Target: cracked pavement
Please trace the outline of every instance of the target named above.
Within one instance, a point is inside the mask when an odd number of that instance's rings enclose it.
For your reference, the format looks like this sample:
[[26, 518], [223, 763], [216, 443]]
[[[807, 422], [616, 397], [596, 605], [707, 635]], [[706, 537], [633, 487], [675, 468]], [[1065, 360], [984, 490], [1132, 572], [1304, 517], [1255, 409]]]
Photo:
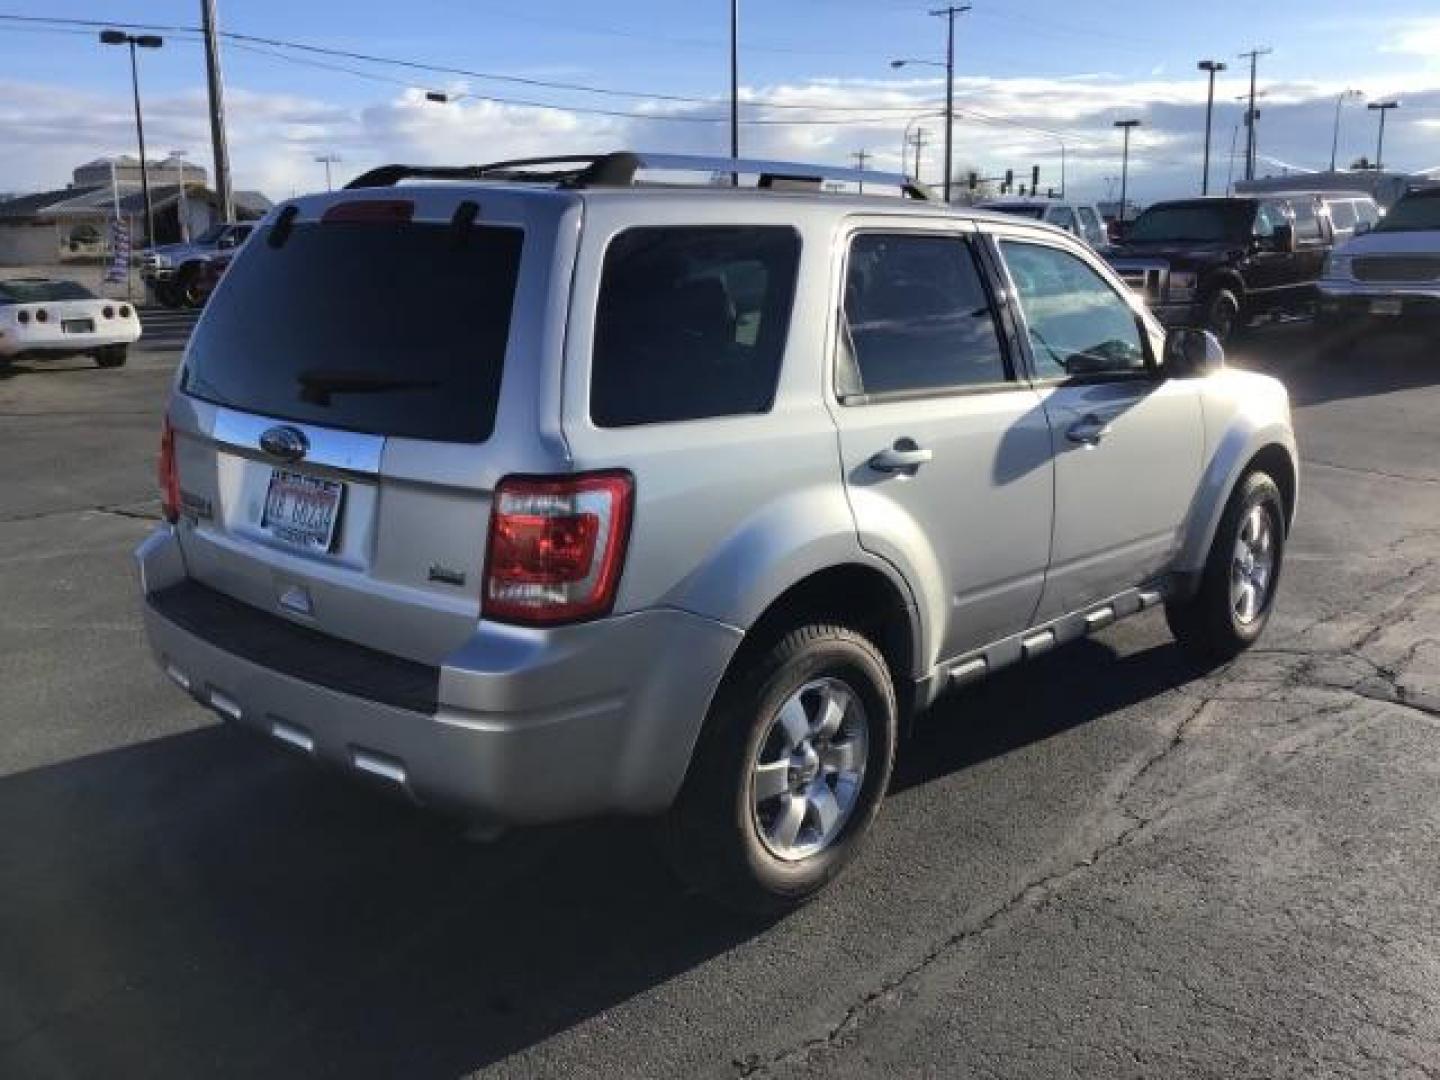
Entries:
[[676, 890], [636, 823], [601, 823], [510, 834], [491, 846], [468, 845], [437, 822], [339, 782], [215, 723], [153, 671], [140, 640], [127, 552], [149, 527], [159, 406], [175, 353], [142, 351], [118, 373], [68, 365], [0, 380], [0, 676], [5, 706], [0, 748], [0, 1076], [378, 1075], [657, 1076], [1437, 1076], [1440, 1064], [1440, 504], [1440, 371], [1431, 338], [1376, 334], [1344, 362], [1317, 361], [1304, 326], [1256, 334], [1235, 361], [1279, 374], [1291, 388], [1304, 461], [1300, 508], [1275, 619], [1259, 646], [1228, 667], [1200, 674], [1185, 665], [1153, 611], [941, 702], [903, 747], [896, 780], [868, 851], [837, 886], [801, 912], [768, 927], [740, 922]]

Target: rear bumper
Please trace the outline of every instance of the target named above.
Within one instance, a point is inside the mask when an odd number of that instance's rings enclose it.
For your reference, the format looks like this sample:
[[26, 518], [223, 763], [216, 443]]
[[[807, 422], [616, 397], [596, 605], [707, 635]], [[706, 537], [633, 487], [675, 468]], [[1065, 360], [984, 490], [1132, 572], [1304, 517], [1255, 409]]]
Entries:
[[135, 343], [140, 336], [138, 331], [128, 331], [122, 333], [55, 336], [37, 340], [12, 337], [8, 334], [0, 337], [0, 355], [12, 358], [39, 357], [62, 357], [92, 353], [99, 349], [114, 346], [128, 346]]
[[[376, 781], [423, 805], [494, 823], [538, 823], [611, 813], [648, 813], [665, 809], [677, 793], [713, 693], [742, 636], [734, 627], [674, 609], [659, 609], [543, 631], [479, 623], [475, 636], [433, 671], [436, 691], [434, 711], [395, 704], [412, 698], [363, 696], [340, 688], [337, 678], [301, 678], [294, 664], [263, 663], [220, 629], [170, 617], [157, 597], [187, 581], [180, 550], [169, 529], [160, 529], [137, 550], [143, 591], [145, 628], [158, 663], [189, 694], [224, 718], [269, 736], [304, 754]], [[286, 620], [260, 612], [283, 634]]]

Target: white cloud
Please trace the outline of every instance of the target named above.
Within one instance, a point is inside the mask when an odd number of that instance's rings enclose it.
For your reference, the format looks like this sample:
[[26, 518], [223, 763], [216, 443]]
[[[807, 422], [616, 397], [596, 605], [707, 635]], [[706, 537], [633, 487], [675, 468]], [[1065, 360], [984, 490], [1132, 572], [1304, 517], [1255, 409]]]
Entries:
[[1401, 21], [1390, 39], [1381, 47], [1381, 51], [1417, 56], [1433, 64], [1440, 63], [1440, 18], [1408, 20]]

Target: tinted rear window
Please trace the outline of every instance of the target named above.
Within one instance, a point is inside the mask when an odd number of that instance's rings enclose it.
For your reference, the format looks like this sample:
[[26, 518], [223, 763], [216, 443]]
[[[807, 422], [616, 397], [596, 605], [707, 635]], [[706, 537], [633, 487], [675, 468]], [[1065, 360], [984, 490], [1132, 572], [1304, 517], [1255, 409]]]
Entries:
[[520, 229], [477, 225], [461, 229], [447, 223], [298, 223], [278, 249], [259, 236], [230, 266], [193, 339], [183, 385], [186, 393], [239, 410], [342, 429], [451, 442], [483, 442], [493, 429], [522, 245]]
[[800, 248], [799, 236], [789, 227], [721, 227], [648, 227], [628, 230], [615, 238], [607, 249], [596, 315], [591, 394], [591, 419], [600, 427], [616, 427], [769, 411], [773, 401], [788, 330]]

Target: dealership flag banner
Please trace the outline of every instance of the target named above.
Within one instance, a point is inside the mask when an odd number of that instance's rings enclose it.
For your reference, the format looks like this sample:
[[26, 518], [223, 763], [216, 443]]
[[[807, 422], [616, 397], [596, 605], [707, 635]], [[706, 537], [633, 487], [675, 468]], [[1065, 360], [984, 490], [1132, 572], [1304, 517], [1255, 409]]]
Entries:
[[106, 283], [123, 282], [128, 280], [131, 249], [130, 230], [124, 219], [117, 216], [111, 220], [111, 241], [112, 257], [103, 279]]

